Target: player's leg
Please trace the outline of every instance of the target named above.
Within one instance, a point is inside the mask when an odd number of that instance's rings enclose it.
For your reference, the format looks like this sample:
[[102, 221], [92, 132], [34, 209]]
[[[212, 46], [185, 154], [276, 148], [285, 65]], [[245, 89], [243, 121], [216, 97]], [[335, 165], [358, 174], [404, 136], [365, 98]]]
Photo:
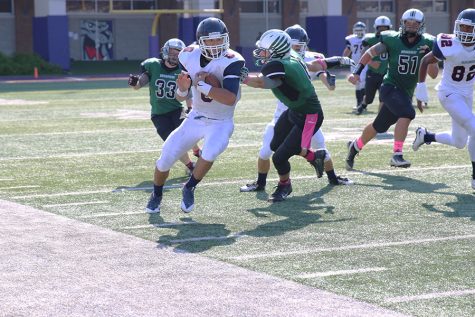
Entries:
[[156, 161], [156, 165], [154, 175], [154, 184], [152, 193], [146, 208], [148, 212], [159, 212], [165, 182], [168, 177], [170, 169], [177, 160], [195, 144], [202, 136], [202, 125], [192, 119], [190, 120], [186, 119], [181, 125], [168, 136], [163, 146], [160, 158]]
[[245, 185], [240, 188], [240, 192], [245, 192], [262, 191], [265, 189], [267, 176], [270, 169], [270, 159], [272, 155], [272, 151], [270, 147], [270, 144], [274, 134], [275, 120], [274, 118], [266, 127], [263, 136], [263, 140], [262, 145], [259, 152], [257, 166], [257, 171], [258, 173], [257, 180], [251, 183]]
[[320, 128], [324, 119], [323, 113], [320, 111], [313, 114], [302, 114], [291, 111], [289, 113], [289, 117], [294, 124], [293, 130], [289, 133], [294, 133], [299, 134], [292, 138], [296, 139], [300, 138], [300, 145], [301, 149], [299, 155], [305, 158], [314, 168], [318, 178], [323, 177], [324, 167], [324, 161], [326, 154], [325, 148], [317, 148], [315, 151], [311, 150], [311, 141], [314, 135]]
[[187, 213], [192, 211], [194, 207], [194, 192], [197, 185], [205, 176], [212, 166], [217, 157], [228, 147], [230, 136], [231, 138], [234, 128], [233, 120], [227, 120], [225, 121], [209, 121], [207, 126], [204, 129], [202, 154], [196, 164], [192, 174], [182, 190], [182, 196], [181, 209]]
[[377, 90], [378, 90], [382, 82], [382, 75], [378, 73], [368, 70], [366, 74], [365, 87], [365, 94], [363, 102], [361, 103], [356, 112], [356, 114], [360, 114], [364, 112], [367, 108], [368, 105], [372, 104], [373, 101]]
[[315, 149], [322, 149], [325, 151], [324, 166], [324, 170], [327, 175], [329, 183], [333, 185], [348, 185], [354, 183], [350, 179], [340, 176], [336, 175], [330, 153], [326, 147], [324, 135], [321, 128], [313, 135], [311, 143], [311, 147]]

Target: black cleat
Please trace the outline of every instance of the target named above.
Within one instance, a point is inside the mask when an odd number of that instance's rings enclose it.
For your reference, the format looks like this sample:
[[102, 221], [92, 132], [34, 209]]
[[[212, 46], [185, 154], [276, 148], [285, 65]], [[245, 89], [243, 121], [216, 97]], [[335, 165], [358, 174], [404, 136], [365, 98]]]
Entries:
[[146, 207], [146, 209], [145, 209], [147, 213], [160, 213], [160, 208], [162, 197], [163, 196], [158, 196], [156, 195], [152, 192]]
[[356, 148], [356, 140], [352, 141], [349, 141], [347, 145], [348, 147], [348, 154], [346, 160], [346, 168], [347, 170], [351, 170], [353, 169], [355, 156], [358, 155], [359, 151]]
[[403, 154], [399, 152], [395, 152], [393, 156], [390, 161], [390, 166], [395, 167], [405, 168], [409, 168], [411, 166], [411, 162], [406, 160], [403, 158]]
[[321, 178], [323, 176], [324, 168], [324, 160], [326, 155], [326, 151], [324, 150], [319, 150], [315, 151], [315, 156], [313, 160], [311, 161], [307, 161], [315, 168], [317, 176], [319, 178]]
[[274, 192], [268, 200], [270, 202], [274, 202], [272, 203], [284, 201], [291, 193], [292, 191], [292, 187], [290, 183], [286, 185], [278, 184], [275, 191]]
[[356, 112], [357, 113], [355, 114], [360, 115], [365, 111], [366, 111], [367, 105], [361, 104], [357, 107]]
[[331, 180], [329, 180], [329, 183], [332, 185], [351, 185], [355, 183], [351, 180], [347, 178], [339, 176], [336, 177], [338, 178]]

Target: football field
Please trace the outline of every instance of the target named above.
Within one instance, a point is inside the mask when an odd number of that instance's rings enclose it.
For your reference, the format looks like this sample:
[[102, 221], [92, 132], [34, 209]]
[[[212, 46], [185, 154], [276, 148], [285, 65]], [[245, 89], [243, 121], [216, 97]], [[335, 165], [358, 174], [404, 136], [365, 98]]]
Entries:
[[195, 210], [187, 215], [180, 210], [181, 186], [187, 179], [184, 166], [178, 162], [171, 171], [164, 195], [160, 214], [146, 214], [144, 209], [151, 191], [154, 165], [163, 144], [149, 119], [148, 90], [132, 91], [124, 80], [81, 80], [66, 82], [0, 83], [0, 199], [17, 203], [152, 241], [180, 252], [189, 252], [355, 299], [413, 316], [475, 316], [475, 196], [470, 184], [472, 170], [468, 152], [439, 144], [423, 145], [416, 153], [410, 148], [419, 124], [431, 131], [450, 130], [450, 117], [439, 104], [433, 89], [437, 81], [428, 81], [431, 104], [411, 124], [403, 155], [413, 163], [409, 169], [396, 169], [389, 166], [393, 141], [393, 128], [369, 143], [355, 159], [355, 171], [345, 171], [346, 143], [360, 134], [364, 126], [375, 117], [377, 106], [374, 102], [361, 117], [350, 113], [355, 103], [354, 88], [342, 78], [338, 78], [336, 91], [328, 92], [315, 82], [325, 116], [322, 129], [338, 175], [351, 178], [356, 184], [349, 186], [330, 186], [326, 178], [317, 179], [313, 168], [299, 156], [291, 159], [293, 194], [283, 203], [270, 204], [266, 201], [277, 181], [277, 174], [272, 167], [265, 192], [239, 193], [239, 187], [255, 179], [258, 153], [264, 128], [272, 118], [276, 102], [271, 92], [243, 87], [242, 96], [235, 113], [235, 129], [228, 148], [218, 159], [209, 173], [195, 190]]

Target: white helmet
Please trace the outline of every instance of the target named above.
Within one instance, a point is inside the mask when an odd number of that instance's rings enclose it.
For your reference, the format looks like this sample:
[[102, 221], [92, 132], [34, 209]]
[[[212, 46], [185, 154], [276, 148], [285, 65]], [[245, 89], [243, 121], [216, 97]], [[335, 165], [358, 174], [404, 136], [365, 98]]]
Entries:
[[390, 29], [392, 28], [391, 19], [386, 16], [380, 16], [376, 18], [374, 22], [374, 28], [378, 33], [378, 27], [388, 27], [388, 29]]
[[[423, 12], [417, 9], [411, 8], [413, 9], [409, 9], [403, 13], [400, 23], [400, 30], [403, 35], [406, 34], [422, 35], [425, 31], [425, 21]], [[413, 20], [419, 22], [419, 26], [417, 30], [410, 32], [406, 30], [405, 21], [407, 21], [408, 20]]]
[[[256, 43], [257, 50], [256, 48], [253, 52], [253, 55], [256, 60], [256, 65], [260, 65], [264, 64], [271, 59], [281, 59], [290, 56], [291, 44], [291, 38], [287, 32], [277, 29], [272, 29], [265, 32]], [[261, 56], [262, 50], [267, 52], [266, 56]]]
[[162, 48], [161, 53], [162, 51], [162, 57], [166, 62], [169, 58], [169, 52], [170, 48], [180, 51], [184, 49], [186, 45], [185, 46], [184, 42], [177, 38], [172, 38], [167, 41]]

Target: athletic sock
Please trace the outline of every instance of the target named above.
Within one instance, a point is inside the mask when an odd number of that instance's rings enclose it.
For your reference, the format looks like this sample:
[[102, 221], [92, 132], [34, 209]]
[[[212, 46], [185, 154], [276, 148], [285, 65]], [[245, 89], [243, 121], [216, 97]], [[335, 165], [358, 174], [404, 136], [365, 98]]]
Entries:
[[195, 175], [191, 175], [190, 179], [188, 181], [185, 185], [187, 188], [191, 188], [196, 187], [196, 185], [202, 180], [198, 180], [193, 176]]
[[335, 173], [334, 169], [333, 169], [329, 171], [326, 171], [327, 176], [330, 182], [333, 181], [337, 181], [337, 175]]
[[193, 162], [190, 161], [187, 165], [186, 163], [186, 167], [190, 170], [193, 170], [194, 167]]
[[257, 184], [264, 187], [266, 184], [267, 173], [258, 173], [258, 175]]
[[156, 197], [157, 196], [162, 196], [163, 192], [163, 185], [159, 186], [158, 186], [154, 184], [153, 187], [153, 191]]
[[470, 162], [472, 163], [472, 179], [475, 179], [475, 161]]
[[435, 137], [435, 133], [426, 133], [424, 136], [424, 142], [427, 143], [436, 142]]
[[281, 185], [290, 185], [291, 181], [289, 177], [288, 179], [284, 181], [280, 181], [280, 179], [278, 184]]
[[314, 152], [310, 150], [308, 150], [306, 155], [305, 156], [306, 160], [309, 161], [313, 161], [315, 158], [315, 152]]
[[402, 153], [403, 151], [403, 149], [404, 141], [394, 141], [393, 148], [393, 152], [396, 153]]

